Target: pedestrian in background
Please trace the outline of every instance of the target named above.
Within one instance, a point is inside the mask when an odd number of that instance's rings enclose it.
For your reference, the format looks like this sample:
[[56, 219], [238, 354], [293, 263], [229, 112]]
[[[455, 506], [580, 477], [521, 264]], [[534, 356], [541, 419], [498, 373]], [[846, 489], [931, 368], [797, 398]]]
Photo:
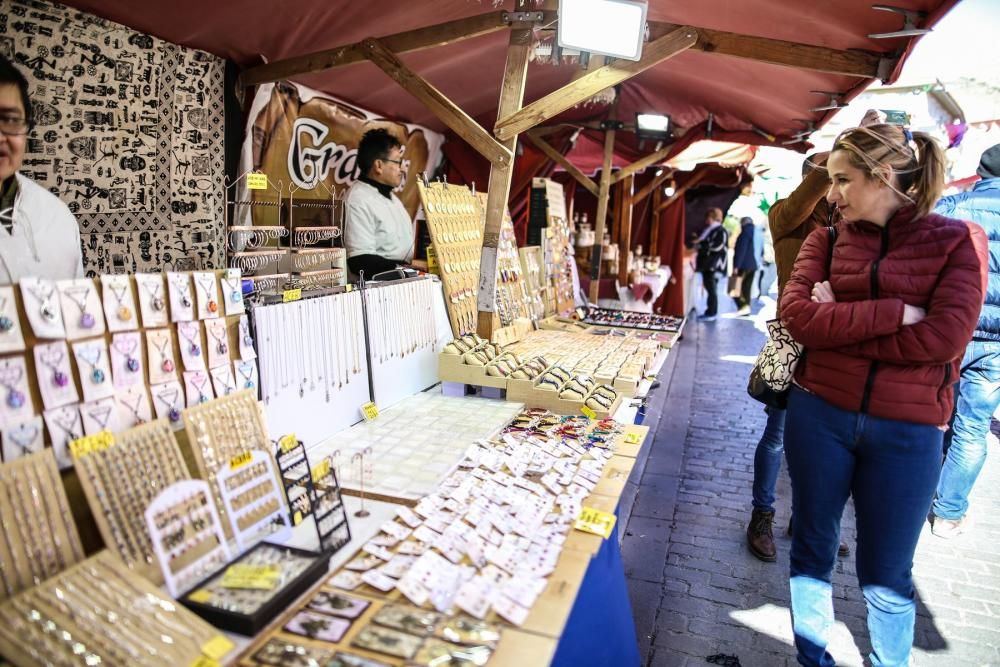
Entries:
[[729, 235], [722, 224], [723, 214], [720, 208], [710, 208], [706, 215], [706, 227], [695, 242], [697, 248], [696, 269], [702, 276], [703, 284], [707, 293], [707, 301], [705, 313], [698, 318], [703, 321], [714, 321], [717, 315], [718, 307], [718, 279], [720, 274], [724, 276], [727, 272]]
[[751, 293], [756, 273], [760, 265], [757, 255], [758, 248], [762, 249], [757, 239], [758, 231], [751, 217], [743, 217], [740, 221], [741, 226], [740, 231], [735, 243], [733, 265], [733, 274], [738, 280], [738, 296], [734, 296], [738, 309], [738, 316], [750, 315]]

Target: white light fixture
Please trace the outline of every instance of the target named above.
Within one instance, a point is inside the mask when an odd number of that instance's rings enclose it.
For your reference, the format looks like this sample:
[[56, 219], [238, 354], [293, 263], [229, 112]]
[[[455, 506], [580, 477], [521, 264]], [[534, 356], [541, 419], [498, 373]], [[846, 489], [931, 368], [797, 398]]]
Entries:
[[676, 191], [673, 182], [670, 182], [664, 189], [664, 195], [667, 197], [672, 197]]
[[666, 115], [650, 113], [636, 113], [636, 134], [638, 138], [643, 139], [667, 140], [671, 139], [672, 133], [671, 118]]
[[640, 59], [645, 32], [647, 4], [644, 0], [559, 0], [558, 13], [558, 44], [562, 48], [632, 60]]

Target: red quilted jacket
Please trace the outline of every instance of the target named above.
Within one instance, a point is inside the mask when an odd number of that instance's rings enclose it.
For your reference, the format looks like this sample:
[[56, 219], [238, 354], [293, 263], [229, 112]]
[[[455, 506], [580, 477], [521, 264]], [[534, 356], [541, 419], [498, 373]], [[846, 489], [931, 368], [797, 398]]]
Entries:
[[[792, 336], [808, 351], [796, 371], [796, 383], [840, 408], [890, 419], [936, 425], [947, 424], [953, 408], [952, 386], [959, 374], [959, 361], [973, 333], [984, 298], [987, 241], [980, 227], [934, 214], [916, 220], [914, 207], [903, 207], [883, 229], [869, 222], [839, 223], [829, 278], [837, 303], [818, 304], [810, 300], [813, 284], [827, 278], [829, 235], [825, 229], [815, 230], [803, 244], [780, 302], [782, 319]], [[915, 325], [902, 326], [904, 304], [925, 308], [927, 317]]]

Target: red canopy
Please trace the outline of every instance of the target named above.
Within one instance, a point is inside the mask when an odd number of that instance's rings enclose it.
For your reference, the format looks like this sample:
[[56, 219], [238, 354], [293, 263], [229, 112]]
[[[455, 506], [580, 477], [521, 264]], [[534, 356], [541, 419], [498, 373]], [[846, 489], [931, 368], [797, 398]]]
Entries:
[[[68, 4], [179, 44], [198, 48], [232, 60], [244, 67], [303, 54], [493, 11], [492, 1], [438, 0], [432, 2], [389, 0], [300, 0], [288, 5], [260, 0], [234, 1], [177, 0], [153, 3], [124, 0], [68, 0]], [[616, 114], [623, 120], [632, 119], [636, 111], [669, 113], [681, 129], [703, 125], [709, 113], [714, 113], [714, 139], [764, 145], [770, 142], [750, 126], [784, 138], [804, 129], [801, 120], [812, 120], [819, 127], [833, 112], [808, 110], [829, 100], [810, 91], [838, 91], [846, 101], [865, 88], [872, 80], [769, 64], [756, 60], [689, 50], [646, 71], [623, 84]], [[868, 39], [867, 34], [901, 29], [903, 21], [899, 14], [873, 10], [871, 0], [841, 0], [837, 2], [788, 2], [776, 0], [699, 0], [695, 2], [650, 1], [648, 19], [838, 49], [860, 49], [892, 55], [907, 53], [917, 38]], [[507, 42], [506, 30], [444, 46], [402, 55], [402, 60], [489, 129], [495, 122]], [[387, 116], [443, 130], [437, 118], [370, 63], [360, 63], [294, 79]], [[525, 103], [530, 102], [570, 81], [577, 67], [533, 64], [529, 70]], [[958, 0], [894, 0], [893, 5], [927, 13], [917, 24], [930, 27]], [[895, 80], [903, 61], [887, 61], [886, 81]], [[514, 0], [505, 0], [500, 8], [512, 9]], [[576, 115], [602, 116], [601, 109]]]

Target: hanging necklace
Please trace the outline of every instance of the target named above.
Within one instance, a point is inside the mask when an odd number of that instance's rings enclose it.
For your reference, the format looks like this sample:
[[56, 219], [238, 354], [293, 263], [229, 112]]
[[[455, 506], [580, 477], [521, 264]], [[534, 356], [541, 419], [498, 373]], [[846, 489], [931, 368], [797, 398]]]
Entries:
[[88, 416], [99, 426], [101, 430], [105, 430], [113, 408], [110, 406], [105, 406], [92, 411], [88, 411]]
[[181, 292], [180, 302], [183, 308], [187, 308], [191, 307], [192, 303], [190, 298], [189, 285], [186, 280], [186, 276], [182, 275], [174, 281], [174, 285], [177, 290]]
[[112, 343], [117, 351], [126, 357], [125, 367], [131, 372], [136, 372], [140, 370], [140, 364], [137, 358], [133, 357], [132, 354], [135, 350], [138, 344], [136, 340], [127, 341], [131, 344], [126, 344], [124, 349], [122, 346], [122, 342], [120, 340]]
[[200, 287], [207, 301], [206, 306], [207, 311], [214, 314], [218, 311], [218, 303], [214, 300], [215, 292], [215, 276], [210, 276], [206, 282], [198, 278], [195, 279], [196, 284]]
[[39, 312], [44, 320], [50, 322], [54, 322], [57, 318], [57, 311], [53, 306], [50, 301], [55, 291], [55, 287], [50, 287], [47, 292], [41, 286], [37, 287], [28, 287], [29, 291], [39, 303]]
[[169, 335], [168, 335], [159, 340], [153, 339], [154, 344], [160, 353], [161, 359], [160, 367], [164, 373], [168, 373], [173, 372], [175, 367], [174, 363], [166, 351], [170, 342]]
[[225, 285], [225, 289], [229, 290], [229, 297], [231, 302], [238, 303], [242, 301], [241, 284], [239, 280], [234, 280], [222, 279], [223, 284]]
[[242, 317], [239, 325], [239, 329], [241, 334], [243, 345], [249, 348], [253, 346], [253, 339], [249, 331], [249, 321]]
[[[208, 382], [208, 377], [201, 373], [197, 373], [196, 375], [191, 376], [191, 385], [198, 391], [199, 395], [198, 403], [205, 403], [209, 400], [203, 389]], [[198, 381], [200, 379], [200, 384]]]
[[155, 283], [151, 282], [145, 283], [150, 296], [150, 305], [155, 312], [162, 312], [165, 308], [165, 302], [160, 293], [162, 288], [162, 284], [158, 279]]
[[[26, 397], [24, 393], [17, 388], [24, 375], [24, 369], [16, 367], [5, 366], [0, 374], [0, 383], [9, 391], [5, 402], [10, 408], [17, 409], [23, 407], [26, 401]], [[16, 377], [10, 377], [15, 371]]]
[[171, 391], [156, 394], [156, 398], [168, 409], [168, 419], [172, 422], [176, 422], [180, 420], [181, 416], [180, 410], [175, 406], [180, 392], [176, 388]]
[[92, 329], [95, 325], [96, 321], [93, 315], [86, 310], [91, 289], [89, 286], [84, 288], [76, 287], [71, 287], [64, 290], [64, 294], [72, 300], [78, 307], [80, 311], [80, 315], [79, 326], [84, 329]]
[[[72, 409], [67, 409], [56, 415], [54, 415], [52, 420], [66, 435], [66, 441], [70, 442], [81, 437], [75, 430], [80, 420], [77, 412]], [[68, 417], [68, 420], [62, 417]]]
[[178, 326], [178, 331], [189, 343], [189, 353], [194, 357], [198, 357], [201, 353], [201, 349], [199, 344], [195, 342], [193, 333], [189, 333], [191, 326], [190, 324], [187, 326]]
[[[216, 342], [217, 343], [216, 348], [218, 354], [223, 355], [227, 354], [228, 350], [228, 346], [225, 340], [225, 335], [226, 333], [225, 326], [224, 323], [222, 327], [210, 326], [207, 327], [209, 333]], [[218, 330], [221, 328], [221, 336]]]
[[30, 426], [22, 425], [18, 430], [8, 432], [8, 438], [18, 447], [20, 452], [18, 456], [24, 456], [34, 451], [31, 447], [35, 442], [39, 434], [39, 428], [36, 426]]
[[108, 286], [115, 298], [118, 304], [118, 308], [116, 312], [118, 319], [125, 322], [132, 320], [133, 315], [132, 310], [125, 303], [125, 298], [126, 292], [129, 288], [128, 284], [117, 286], [110, 282]]
[[105, 378], [105, 372], [98, 366], [102, 353], [101, 348], [84, 348], [77, 350], [77, 357], [87, 363], [91, 368], [90, 378], [94, 384], [100, 384], [104, 382]]
[[14, 320], [6, 314], [6, 310], [8, 299], [3, 296], [0, 300], [0, 333], [6, 333], [12, 330], [15, 324]]
[[39, 358], [42, 363], [50, 368], [53, 372], [52, 381], [54, 385], [61, 388], [67, 386], [69, 382], [69, 377], [59, 367], [65, 356], [64, 352], [60, 351], [56, 355], [48, 356], [46, 352], [42, 352]]
[[[243, 385], [245, 389], [254, 389], [256, 385], [253, 380], [253, 367], [252, 362], [239, 362], [236, 367], [237, 371], [244, 381]], [[244, 372], [244, 368], [248, 368], [248, 372]]]
[[213, 376], [219, 384], [221, 384], [224, 388], [224, 395], [230, 395], [235, 389], [235, 383], [231, 384], [228, 380], [229, 380], [228, 366], [224, 366], [219, 370], [213, 371]]
[[126, 400], [122, 399], [118, 402], [123, 405], [135, 416], [135, 424], [139, 425], [143, 424], [147, 421], [139, 414], [138, 407], [143, 398], [141, 393], [136, 396], [136, 399], [134, 405], [130, 405]]

